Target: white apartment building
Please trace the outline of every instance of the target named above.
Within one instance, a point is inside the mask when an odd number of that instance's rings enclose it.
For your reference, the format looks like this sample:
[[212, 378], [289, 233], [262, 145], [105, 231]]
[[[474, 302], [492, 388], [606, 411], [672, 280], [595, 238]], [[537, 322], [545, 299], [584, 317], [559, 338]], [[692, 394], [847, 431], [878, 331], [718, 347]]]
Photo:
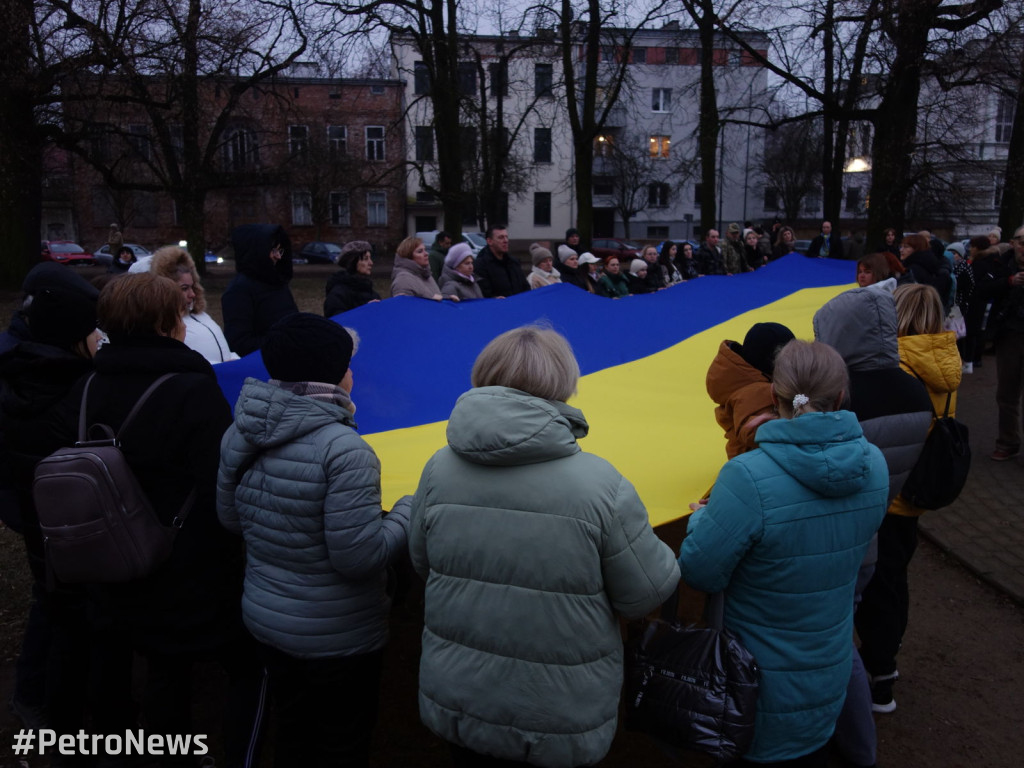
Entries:
[[[633, 37], [627, 79], [604, 132], [594, 144], [594, 235], [624, 236], [624, 211], [630, 220], [630, 236], [644, 240], [695, 237], [700, 217], [697, 141], [700, 48], [697, 33], [674, 22], [659, 30], [639, 30]], [[541, 32], [538, 37], [524, 38], [510, 32], [502, 36], [467, 36], [463, 42], [466, 65], [460, 68], [460, 82], [466, 94], [477, 92], [481, 70], [490, 78], [489, 98], [502, 95], [507, 135], [513, 145], [518, 184], [508, 190], [507, 218], [511, 236], [517, 240], [558, 240], [575, 221], [572, 137], [565, 111], [560, 53], [551, 32]], [[404, 104], [407, 156], [407, 228], [409, 232], [441, 228], [441, 206], [421, 183], [421, 166], [428, 180], [436, 173], [431, 104], [420, 54], [409, 37], [392, 39], [392, 77], [405, 81]], [[758, 172], [764, 143], [762, 130], [727, 122], [721, 133], [716, 191], [720, 222], [759, 220], [764, 217], [764, 184]], [[721, 117], [727, 121], [756, 119], [767, 100], [767, 72], [739, 47], [721, 38], [712, 52]], [[622, 50], [617, 45], [605, 45], [600, 53], [611, 69]], [[624, 201], [623, 180], [631, 174], [634, 201]], [[507, 73], [501, 75], [496, 64], [503, 55], [508, 57]], [[754, 48], [767, 47], [762, 36], [751, 36]], [[475, 228], [471, 212], [467, 212], [464, 229]]]

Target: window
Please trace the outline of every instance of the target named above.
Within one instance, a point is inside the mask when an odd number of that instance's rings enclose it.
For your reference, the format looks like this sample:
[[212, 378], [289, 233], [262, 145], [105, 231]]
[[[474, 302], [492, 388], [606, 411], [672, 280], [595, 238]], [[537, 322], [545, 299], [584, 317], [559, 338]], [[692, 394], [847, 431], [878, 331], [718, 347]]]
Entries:
[[367, 193], [367, 225], [371, 227], [387, 227], [387, 201], [386, 192], [382, 191], [372, 191]]
[[773, 187], [765, 187], [764, 192], [764, 197], [763, 206], [765, 211], [779, 211], [779, 199], [778, 189]]
[[649, 153], [651, 158], [657, 158], [666, 159], [670, 157], [670, 150], [671, 138], [668, 136], [651, 136], [649, 139]]
[[305, 125], [290, 125], [288, 129], [289, 153], [292, 158], [304, 159], [308, 156], [309, 144], [309, 128]]
[[460, 92], [465, 95], [470, 96], [476, 95], [477, 89], [476, 70], [476, 66], [474, 62], [458, 62], [457, 67], [457, 78]]
[[434, 161], [434, 151], [433, 130], [431, 126], [415, 126], [415, 156], [417, 161], [426, 162]]
[[535, 97], [553, 97], [553, 65], [550, 63], [535, 63]]
[[347, 126], [328, 125], [327, 129], [328, 149], [329, 155], [332, 160], [337, 160], [343, 157], [347, 154]]
[[349, 197], [347, 192], [331, 192], [329, 195], [329, 202], [330, 218], [331, 224], [335, 226], [346, 227], [350, 227], [350, 220]]
[[508, 97], [508, 67], [507, 60], [503, 60], [499, 62], [489, 64], [490, 88], [492, 95], [496, 97]]
[[663, 208], [668, 206], [669, 202], [670, 189], [668, 184], [664, 183], [651, 183], [648, 187], [648, 203], [650, 207], [659, 208]]
[[612, 136], [608, 134], [604, 134], [596, 136], [594, 143], [594, 157], [610, 157], [614, 150], [614, 140]]
[[1015, 101], [1012, 96], [1001, 94], [998, 98], [996, 114], [995, 135], [995, 141], [998, 143], [1008, 143], [1011, 137], [1012, 131], [1015, 106]]
[[245, 129], [238, 128], [227, 131], [224, 146], [224, 158], [225, 170], [239, 172], [254, 168], [259, 164], [258, 147], [253, 133]]
[[652, 110], [655, 112], [669, 112], [671, 109], [671, 89], [663, 88], [652, 88]]
[[679, 63], [679, 49], [674, 47], [665, 48], [664, 54], [665, 64], [670, 65], [674, 65]]
[[694, 207], [701, 207], [701, 202], [703, 187], [702, 183], [696, 183], [694, 186]]
[[133, 154], [139, 158], [148, 161], [150, 158], [150, 151], [151, 147], [149, 126], [142, 124], [133, 124], [128, 126], [128, 143]]
[[539, 163], [550, 163], [552, 155], [552, 146], [551, 129], [546, 127], [538, 127], [534, 129], [534, 162]]
[[534, 192], [534, 226], [550, 226], [551, 222], [551, 192]]
[[430, 78], [429, 71], [426, 64], [420, 60], [414, 63], [413, 73], [414, 87], [414, 93], [418, 95], [424, 95], [430, 93]]
[[385, 87], [380, 84], [372, 84], [370, 87], [370, 93], [373, 95], [385, 95]]
[[384, 132], [385, 130], [383, 126], [367, 126], [365, 130], [366, 142], [366, 158], [369, 160], [377, 160], [381, 161], [385, 160], [385, 147]]
[[647, 64], [647, 47], [636, 47], [632, 49], [632, 63], [637, 64]]
[[994, 203], [993, 207], [997, 209], [1001, 207], [1004, 189], [1004, 180], [1002, 176], [996, 176], [994, 183]]
[[307, 226], [312, 225], [312, 197], [310, 192], [306, 191], [297, 191], [292, 193], [292, 224], [298, 226]]
[[[415, 197], [417, 203], [437, 203], [437, 196], [432, 192], [424, 190], [418, 190]], [[434, 227], [429, 227], [424, 229], [417, 227], [417, 231], [425, 231], [436, 228]]]
[[658, 239], [663, 240], [669, 238], [669, 227], [666, 225], [649, 225], [647, 228], [647, 238], [652, 239]]
[[847, 211], [856, 211], [859, 209], [861, 197], [861, 187], [848, 187], [846, 191], [845, 206]]

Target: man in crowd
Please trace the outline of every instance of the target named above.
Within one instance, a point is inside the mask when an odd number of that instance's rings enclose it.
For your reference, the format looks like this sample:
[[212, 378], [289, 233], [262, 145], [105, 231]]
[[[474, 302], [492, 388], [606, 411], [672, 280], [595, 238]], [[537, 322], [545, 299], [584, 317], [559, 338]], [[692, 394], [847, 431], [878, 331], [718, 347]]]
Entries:
[[805, 255], [810, 258], [826, 258], [843, 259], [843, 247], [838, 233], [834, 232], [830, 221], [823, 221], [820, 234], [813, 239]]
[[747, 271], [743, 242], [741, 238], [741, 226], [735, 222], [728, 225], [726, 238], [720, 245], [723, 265], [726, 273], [733, 274]]
[[480, 251], [475, 260], [474, 267], [475, 277], [485, 298], [505, 297], [531, 290], [520, 264], [509, 252], [509, 239], [507, 227], [502, 224], [489, 226], [486, 235], [487, 246]]
[[430, 270], [435, 281], [439, 281], [443, 267], [445, 258], [452, 243], [452, 238], [446, 231], [440, 231], [436, 236], [428, 254]]
[[719, 275], [726, 274], [723, 258], [719, 245], [719, 232], [714, 229], [710, 229], [695, 256], [696, 267], [700, 275]]

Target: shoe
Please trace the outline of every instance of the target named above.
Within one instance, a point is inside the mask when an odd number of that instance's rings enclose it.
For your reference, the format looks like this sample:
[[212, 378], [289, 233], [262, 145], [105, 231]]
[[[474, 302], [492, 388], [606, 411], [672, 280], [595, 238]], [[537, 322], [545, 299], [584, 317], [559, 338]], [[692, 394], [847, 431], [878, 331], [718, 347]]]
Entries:
[[48, 720], [45, 707], [41, 705], [31, 705], [17, 699], [13, 695], [9, 702], [9, 708], [13, 715], [21, 721], [24, 727], [38, 731], [42, 729], [48, 728]]
[[974, 367], [972, 362], [967, 362], [962, 364], [962, 374], [973, 374], [973, 369]]
[[1009, 460], [1019, 455], [1020, 451], [1019, 449], [1010, 451], [1000, 448], [996, 448], [989, 456], [991, 460], [1000, 462]]
[[899, 677], [898, 670], [890, 674], [878, 676], [871, 679], [872, 710], [879, 713], [892, 713], [896, 708], [896, 703], [893, 696], [893, 686]]

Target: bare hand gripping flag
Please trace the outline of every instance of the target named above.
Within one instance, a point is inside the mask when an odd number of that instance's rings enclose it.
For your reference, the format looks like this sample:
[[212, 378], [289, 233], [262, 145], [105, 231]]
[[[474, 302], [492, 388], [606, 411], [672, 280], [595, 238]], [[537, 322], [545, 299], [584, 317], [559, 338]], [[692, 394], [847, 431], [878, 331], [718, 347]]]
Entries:
[[[405, 494], [415, 491], [423, 465], [445, 442], [446, 421], [458, 396], [470, 388], [470, 372], [476, 356], [491, 339], [507, 330], [529, 323], [545, 323], [564, 335], [572, 345], [582, 372], [578, 394], [570, 403], [584, 412], [591, 433], [581, 441], [581, 448], [607, 459], [636, 486], [655, 526], [682, 517], [712, 483], [725, 459], [725, 437], [716, 422], [705, 384], [706, 372], [723, 339], [742, 340], [752, 323], [773, 321], [787, 325], [799, 339], [813, 339], [811, 320], [817, 308], [852, 284], [854, 262], [805, 258], [793, 254], [750, 274], [702, 277], [659, 292], [615, 300], [594, 296], [568, 285], [556, 285], [501, 300], [482, 300], [457, 304], [402, 297], [364, 306], [336, 318], [358, 331], [362, 342], [352, 364], [359, 430], [381, 458], [384, 508]], [[268, 378], [258, 353], [215, 367], [228, 402], [235, 403], [245, 377]]]

